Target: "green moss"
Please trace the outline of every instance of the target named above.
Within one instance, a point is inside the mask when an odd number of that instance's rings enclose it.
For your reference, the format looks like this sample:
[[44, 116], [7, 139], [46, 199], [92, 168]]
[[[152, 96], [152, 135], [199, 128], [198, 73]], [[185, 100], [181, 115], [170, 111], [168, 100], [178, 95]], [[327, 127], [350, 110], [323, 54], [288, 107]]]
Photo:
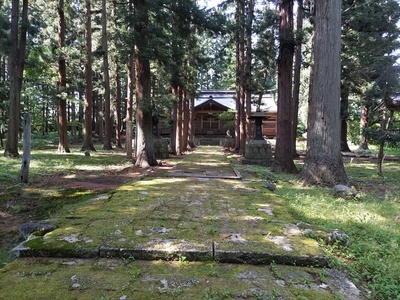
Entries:
[[[123, 297], [130, 299], [175, 299], [183, 296], [187, 299], [208, 299], [212, 298], [225, 299], [245, 298], [254, 299], [258, 295], [268, 299], [274, 295], [280, 295], [285, 299], [337, 299], [340, 295], [339, 290], [323, 290], [316, 288], [312, 289], [305, 285], [300, 287], [296, 283], [304, 282], [304, 278], [309, 278], [306, 284], [315, 286], [319, 283], [309, 274], [310, 269], [302, 267], [302, 272], [292, 276], [291, 281], [286, 280], [284, 286], [277, 284], [275, 275], [268, 266], [227, 265], [214, 263], [168, 262], [146, 262], [140, 261], [103, 259], [93, 260], [57, 259], [19, 259], [0, 271], [0, 289], [5, 299], [117, 299]], [[289, 267], [277, 270], [282, 273], [295, 274]]]

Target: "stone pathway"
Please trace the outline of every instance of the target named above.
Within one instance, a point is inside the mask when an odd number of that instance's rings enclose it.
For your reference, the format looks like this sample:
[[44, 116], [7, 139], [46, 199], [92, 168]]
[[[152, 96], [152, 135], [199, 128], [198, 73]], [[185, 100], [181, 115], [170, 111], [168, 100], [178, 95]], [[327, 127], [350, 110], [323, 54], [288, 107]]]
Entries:
[[[340, 271], [329, 269], [329, 259], [315, 240], [307, 237], [307, 233], [315, 229], [306, 224], [294, 223], [291, 215], [283, 200], [268, 190], [261, 183], [243, 180], [241, 175], [215, 147], [201, 147], [179, 162], [175, 168], [153, 177], [151, 172], [140, 181], [128, 183], [107, 194], [101, 194], [87, 202], [70, 208], [48, 222], [57, 226], [54, 231], [30, 239], [14, 249], [19, 259], [0, 271], [0, 299], [18, 298], [20, 292], [30, 290], [30, 295], [20, 299], [293, 299], [363, 299], [358, 289]], [[10, 288], [13, 281], [18, 281], [20, 289]], [[51, 285], [44, 288], [37, 288], [43, 285]]]

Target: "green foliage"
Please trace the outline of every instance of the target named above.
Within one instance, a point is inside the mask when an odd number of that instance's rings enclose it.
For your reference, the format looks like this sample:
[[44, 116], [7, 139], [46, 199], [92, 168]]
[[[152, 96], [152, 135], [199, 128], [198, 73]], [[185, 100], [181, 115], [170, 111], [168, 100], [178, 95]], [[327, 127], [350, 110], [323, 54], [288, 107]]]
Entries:
[[276, 65], [277, 46], [276, 42], [276, 34], [279, 17], [278, 11], [267, 8], [268, 9], [256, 10], [255, 14], [256, 20], [254, 24], [254, 32], [257, 37], [254, 49], [253, 50], [254, 55], [253, 70], [253, 82], [255, 94], [264, 94], [268, 91], [275, 89]]
[[366, 129], [366, 134], [370, 141], [373, 143], [379, 144], [381, 142], [387, 143], [389, 146], [394, 147], [398, 146], [400, 143], [400, 131], [386, 131], [380, 130]]
[[229, 109], [230, 110], [224, 111], [226, 112], [221, 113], [218, 115], [218, 119], [222, 120], [227, 121], [225, 125], [223, 126], [226, 128], [233, 128], [235, 124], [235, 113], [234, 111]]
[[360, 143], [361, 139], [360, 138], [360, 124], [359, 120], [348, 121], [348, 140], [355, 145], [361, 144]]

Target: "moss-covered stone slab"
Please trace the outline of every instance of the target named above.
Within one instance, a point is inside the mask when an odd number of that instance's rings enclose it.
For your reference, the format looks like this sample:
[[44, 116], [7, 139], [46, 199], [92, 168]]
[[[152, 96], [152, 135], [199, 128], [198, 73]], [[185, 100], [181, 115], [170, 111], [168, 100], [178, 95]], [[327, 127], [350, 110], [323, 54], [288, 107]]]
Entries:
[[[303, 257], [314, 258], [316, 265], [325, 265], [320, 262], [326, 260], [322, 247], [314, 240], [304, 235], [305, 229], [293, 224], [293, 218], [285, 199], [266, 190], [260, 183], [210, 178], [183, 178], [149, 177], [136, 182], [127, 183], [107, 195], [103, 194], [77, 206], [71, 206], [57, 216], [57, 229], [41, 237], [36, 237], [25, 242], [14, 251], [18, 256], [83, 257], [124, 257], [132, 255], [141, 259], [178, 259], [183, 256], [190, 257], [194, 260], [216, 259], [222, 261], [239, 261], [253, 253], [252, 258], [246, 259], [246, 263], [277, 260], [292, 263], [303, 261]], [[289, 256], [294, 259], [279, 259]]]
[[347, 299], [357, 300], [366, 299], [344, 274], [336, 270], [310, 268], [287, 266], [281, 266], [273, 263], [269, 265], [255, 266], [232, 264], [223, 264], [212, 262], [191, 262], [182, 256], [180, 261], [173, 262], [155, 261], [137, 261], [132, 258], [120, 259], [97, 259], [93, 260], [71, 259], [19, 259], [0, 270], [0, 299], [22, 299], [26, 300], [41, 299], [63, 300], [76, 299], [174, 299], [283, 299], [287, 300], [296, 299], [322, 299], [326, 300]]
[[240, 174], [231, 164], [226, 158], [223, 152], [216, 152], [214, 147], [201, 147], [196, 150], [195, 154], [191, 153], [186, 156], [184, 160], [178, 161], [175, 169], [170, 171], [167, 175], [173, 177], [183, 177], [206, 178], [215, 178], [239, 180], [243, 179]]
[[282, 265], [303, 266], [324, 267], [328, 267], [330, 260], [325, 256], [318, 256], [312, 255], [308, 256], [304, 255], [280, 254], [272, 252], [260, 252], [235, 250], [227, 251], [229, 250], [221, 251], [215, 250], [215, 260], [222, 263], [232, 263], [260, 265], [267, 265], [273, 263]]

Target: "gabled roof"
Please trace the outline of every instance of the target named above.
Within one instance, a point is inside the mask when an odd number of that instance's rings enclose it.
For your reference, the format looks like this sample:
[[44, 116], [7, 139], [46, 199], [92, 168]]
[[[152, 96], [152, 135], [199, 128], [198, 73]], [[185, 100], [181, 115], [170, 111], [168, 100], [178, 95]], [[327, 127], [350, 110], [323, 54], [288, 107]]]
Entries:
[[[236, 110], [236, 90], [208, 90], [206, 91], [201, 91], [199, 95], [195, 100], [195, 106], [196, 110], [200, 106], [211, 100], [229, 109]], [[274, 100], [274, 93], [269, 93], [262, 96], [261, 103], [262, 101], [261, 109], [262, 111], [275, 112], [277, 111], [277, 106]], [[256, 111], [257, 108], [256, 105], [252, 105], [252, 111]], [[256, 99], [260, 96], [256, 95], [253, 95], [252, 98]]]
[[225, 111], [229, 109], [230, 108], [214, 100], [212, 99], [214, 98], [210, 98], [210, 99], [196, 106], [195, 107], [196, 110], [221, 110]]

